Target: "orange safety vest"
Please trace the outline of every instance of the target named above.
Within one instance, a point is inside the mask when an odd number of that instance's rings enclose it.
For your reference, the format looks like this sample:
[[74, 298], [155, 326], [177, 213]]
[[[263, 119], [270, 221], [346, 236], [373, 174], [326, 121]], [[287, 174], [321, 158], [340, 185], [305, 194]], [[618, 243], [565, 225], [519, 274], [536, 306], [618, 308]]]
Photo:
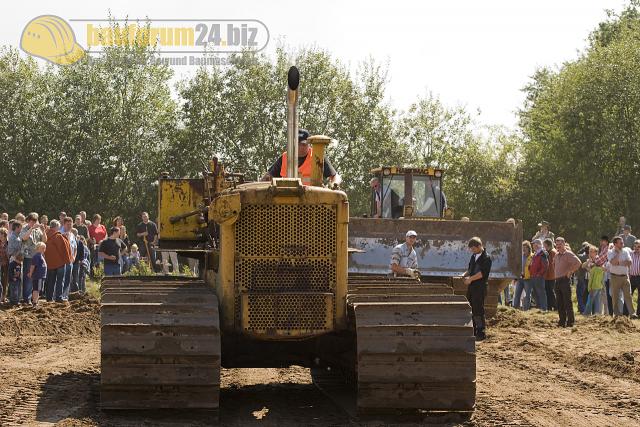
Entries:
[[[298, 170], [298, 174], [302, 181], [302, 185], [311, 185], [312, 163], [312, 148], [310, 147], [308, 151], [307, 155], [302, 165], [299, 166]], [[285, 151], [282, 156], [282, 163], [280, 173], [280, 177], [287, 177], [287, 154]]]

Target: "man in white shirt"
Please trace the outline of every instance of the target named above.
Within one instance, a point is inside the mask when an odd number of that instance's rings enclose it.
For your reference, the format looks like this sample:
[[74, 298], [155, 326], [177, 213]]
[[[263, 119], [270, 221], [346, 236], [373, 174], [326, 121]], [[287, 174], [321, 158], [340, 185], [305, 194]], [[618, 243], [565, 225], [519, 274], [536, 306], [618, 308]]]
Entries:
[[622, 307], [619, 307], [619, 300], [618, 296], [621, 290], [624, 296], [624, 303], [631, 314], [631, 318], [638, 318], [633, 312], [633, 307], [631, 297], [631, 288], [629, 276], [629, 268], [632, 263], [631, 251], [625, 247], [623, 240], [620, 236], [616, 236], [613, 240], [613, 248], [608, 251], [608, 256], [610, 279], [610, 287], [612, 296], [613, 314], [617, 316], [622, 313]]
[[420, 272], [418, 271], [417, 254], [414, 248], [417, 238], [417, 233], [410, 229], [405, 236], [405, 242], [394, 247], [391, 257], [390, 266], [391, 271], [396, 275], [407, 276], [415, 278], [420, 278]]

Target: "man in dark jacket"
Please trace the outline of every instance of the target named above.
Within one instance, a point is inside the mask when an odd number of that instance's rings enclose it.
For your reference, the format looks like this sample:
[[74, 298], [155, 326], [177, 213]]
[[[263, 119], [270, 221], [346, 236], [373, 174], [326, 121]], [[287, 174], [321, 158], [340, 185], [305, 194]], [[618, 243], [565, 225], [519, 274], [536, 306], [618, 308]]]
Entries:
[[480, 341], [486, 338], [485, 329], [485, 325], [484, 300], [487, 292], [488, 280], [492, 264], [491, 258], [487, 255], [480, 237], [473, 237], [468, 241], [468, 246], [472, 253], [467, 271], [463, 274], [464, 280], [464, 284], [468, 286], [467, 297], [472, 309], [472, 316], [476, 340]]

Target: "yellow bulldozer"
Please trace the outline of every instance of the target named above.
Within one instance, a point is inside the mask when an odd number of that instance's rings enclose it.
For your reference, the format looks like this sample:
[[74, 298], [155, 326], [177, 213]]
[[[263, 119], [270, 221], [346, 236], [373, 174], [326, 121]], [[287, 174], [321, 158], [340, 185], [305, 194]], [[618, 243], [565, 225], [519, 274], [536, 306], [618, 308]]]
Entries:
[[456, 295], [447, 283], [425, 283], [415, 279], [390, 277], [386, 274], [349, 274], [349, 202], [344, 191], [322, 187], [323, 151], [330, 138], [315, 135], [309, 139], [314, 155], [312, 185], [303, 185], [297, 174], [297, 105], [299, 74], [293, 66], [288, 74], [288, 178], [276, 178], [268, 182], [244, 182], [241, 175], [226, 172], [223, 164], [211, 160], [201, 179], [175, 179], [164, 175], [159, 182], [159, 220], [160, 246], [201, 260], [201, 277], [107, 277], [102, 284], [101, 319], [101, 407], [111, 409], [195, 408], [217, 410], [219, 405], [220, 371], [222, 367], [284, 367], [295, 364], [332, 372], [344, 379], [359, 414], [387, 412], [443, 411], [449, 413], [468, 413], [474, 409], [476, 389], [476, 357], [470, 306], [463, 296]]

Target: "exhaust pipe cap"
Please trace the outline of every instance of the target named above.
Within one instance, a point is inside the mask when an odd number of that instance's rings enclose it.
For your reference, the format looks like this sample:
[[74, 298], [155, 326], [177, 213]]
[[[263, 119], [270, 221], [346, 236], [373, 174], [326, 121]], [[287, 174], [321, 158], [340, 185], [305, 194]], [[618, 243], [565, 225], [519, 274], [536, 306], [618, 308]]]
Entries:
[[300, 78], [299, 70], [295, 66], [291, 66], [288, 72], [288, 88], [294, 91], [298, 89]]

